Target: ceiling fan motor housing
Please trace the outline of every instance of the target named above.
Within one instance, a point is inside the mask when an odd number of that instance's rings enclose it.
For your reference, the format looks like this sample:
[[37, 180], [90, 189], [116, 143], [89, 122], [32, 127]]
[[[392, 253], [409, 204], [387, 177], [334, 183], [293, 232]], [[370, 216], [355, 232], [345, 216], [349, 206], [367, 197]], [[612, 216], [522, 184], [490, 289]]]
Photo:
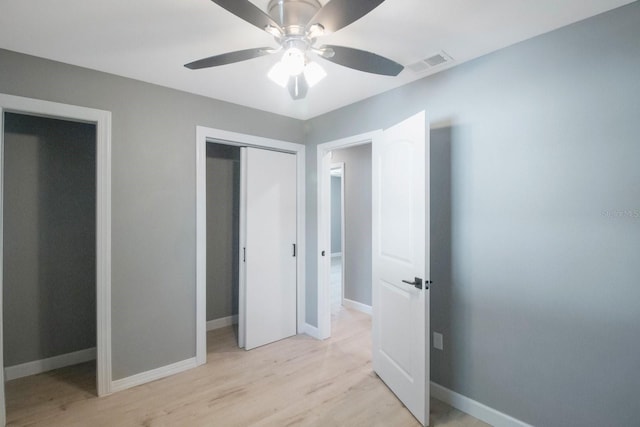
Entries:
[[295, 35], [305, 36], [306, 25], [322, 6], [318, 0], [271, 0], [268, 5], [267, 9], [269, 16], [283, 28], [286, 36]]

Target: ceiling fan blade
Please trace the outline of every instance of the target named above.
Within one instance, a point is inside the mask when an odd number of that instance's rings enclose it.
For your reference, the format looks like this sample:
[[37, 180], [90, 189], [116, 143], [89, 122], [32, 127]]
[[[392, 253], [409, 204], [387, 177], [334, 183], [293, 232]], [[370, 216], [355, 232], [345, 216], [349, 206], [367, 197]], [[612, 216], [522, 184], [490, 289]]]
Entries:
[[303, 99], [306, 95], [308, 91], [308, 84], [303, 74], [295, 76], [291, 76], [288, 83], [288, 89], [292, 99], [296, 100]]
[[236, 16], [265, 31], [270, 26], [277, 29], [282, 33], [281, 27], [268, 15], [248, 0], [212, 0], [212, 1]]
[[255, 48], [232, 52], [201, 59], [184, 65], [185, 67], [193, 70], [212, 67], [229, 64], [255, 58], [273, 53], [273, 49], [266, 47], [261, 48]]
[[396, 76], [405, 68], [401, 64], [373, 53], [352, 48], [332, 45], [325, 45], [320, 48], [323, 49], [330, 48], [335, 54], [331, 57], [324, 57], [325, 60], [350, 68], [370, 73], [389, 76]]
[[325, 6], [321, 8], [309, 22], [306, 29], [308, 29], [315, 24], [320, 24], [324, 29], [324, 34], [328, 34], [336, 31], [358, 20], [380, 5], [385, 0], [330, 0]]

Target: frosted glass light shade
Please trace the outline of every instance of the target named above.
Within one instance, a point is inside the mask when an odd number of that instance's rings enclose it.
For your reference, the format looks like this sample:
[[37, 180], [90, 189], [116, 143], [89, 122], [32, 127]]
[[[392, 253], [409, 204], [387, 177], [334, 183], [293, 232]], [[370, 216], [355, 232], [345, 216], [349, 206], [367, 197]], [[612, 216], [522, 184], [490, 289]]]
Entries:
[[273, 82], [282, 87], [286, 87], [290, 77], [288, 71], [281, 61], [278, 61], [271, 69], [268, 74], [268, 76]]
[[309, 62], [306, 66], [304, 70], [304, 75], [306, 80], [309, 87], [313, 87], [327, 75], [326, 71], [316, 62]]

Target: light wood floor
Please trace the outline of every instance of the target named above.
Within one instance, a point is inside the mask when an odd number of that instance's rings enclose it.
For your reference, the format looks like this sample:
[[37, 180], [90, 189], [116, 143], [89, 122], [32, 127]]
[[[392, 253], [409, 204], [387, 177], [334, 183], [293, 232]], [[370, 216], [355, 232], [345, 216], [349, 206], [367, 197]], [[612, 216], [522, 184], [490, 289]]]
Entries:
[[[213, 426], [382, 426], [387, 427], [420, 426], [372, 371], [370, 356], [370, 317], [359, 312], [343, 309], [333, 314], [333, 337], [325, 341], [318, 341], [303, 335], [294, 337], [247, 352], [237, 348], [235, 336], [231, 327], [208, 332], [208, 364], [183, 373], [101, 398], [95, 397], [95, 365], [88, 363], [11, 381], [6, 384], [8, 426]], [[430, 425], [442, 427], [478, 427], [487, 425], [432, 398]]]

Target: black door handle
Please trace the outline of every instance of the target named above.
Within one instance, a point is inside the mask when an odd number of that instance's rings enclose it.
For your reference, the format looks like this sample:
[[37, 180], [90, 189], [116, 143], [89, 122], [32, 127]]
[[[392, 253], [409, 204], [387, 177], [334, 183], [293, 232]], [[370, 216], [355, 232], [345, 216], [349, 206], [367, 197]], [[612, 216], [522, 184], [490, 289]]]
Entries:
[[[402, 282], [413, 286], [417, 288], [418, 289], [423, 289], [423, 281], [420, 277], [416, 277], [415, 276], [414, 281], [402, 280]], [[432, 281], [426, 280], [424, 289], [429, 289], [429, 287], [425, 285], [433, 283]]]

